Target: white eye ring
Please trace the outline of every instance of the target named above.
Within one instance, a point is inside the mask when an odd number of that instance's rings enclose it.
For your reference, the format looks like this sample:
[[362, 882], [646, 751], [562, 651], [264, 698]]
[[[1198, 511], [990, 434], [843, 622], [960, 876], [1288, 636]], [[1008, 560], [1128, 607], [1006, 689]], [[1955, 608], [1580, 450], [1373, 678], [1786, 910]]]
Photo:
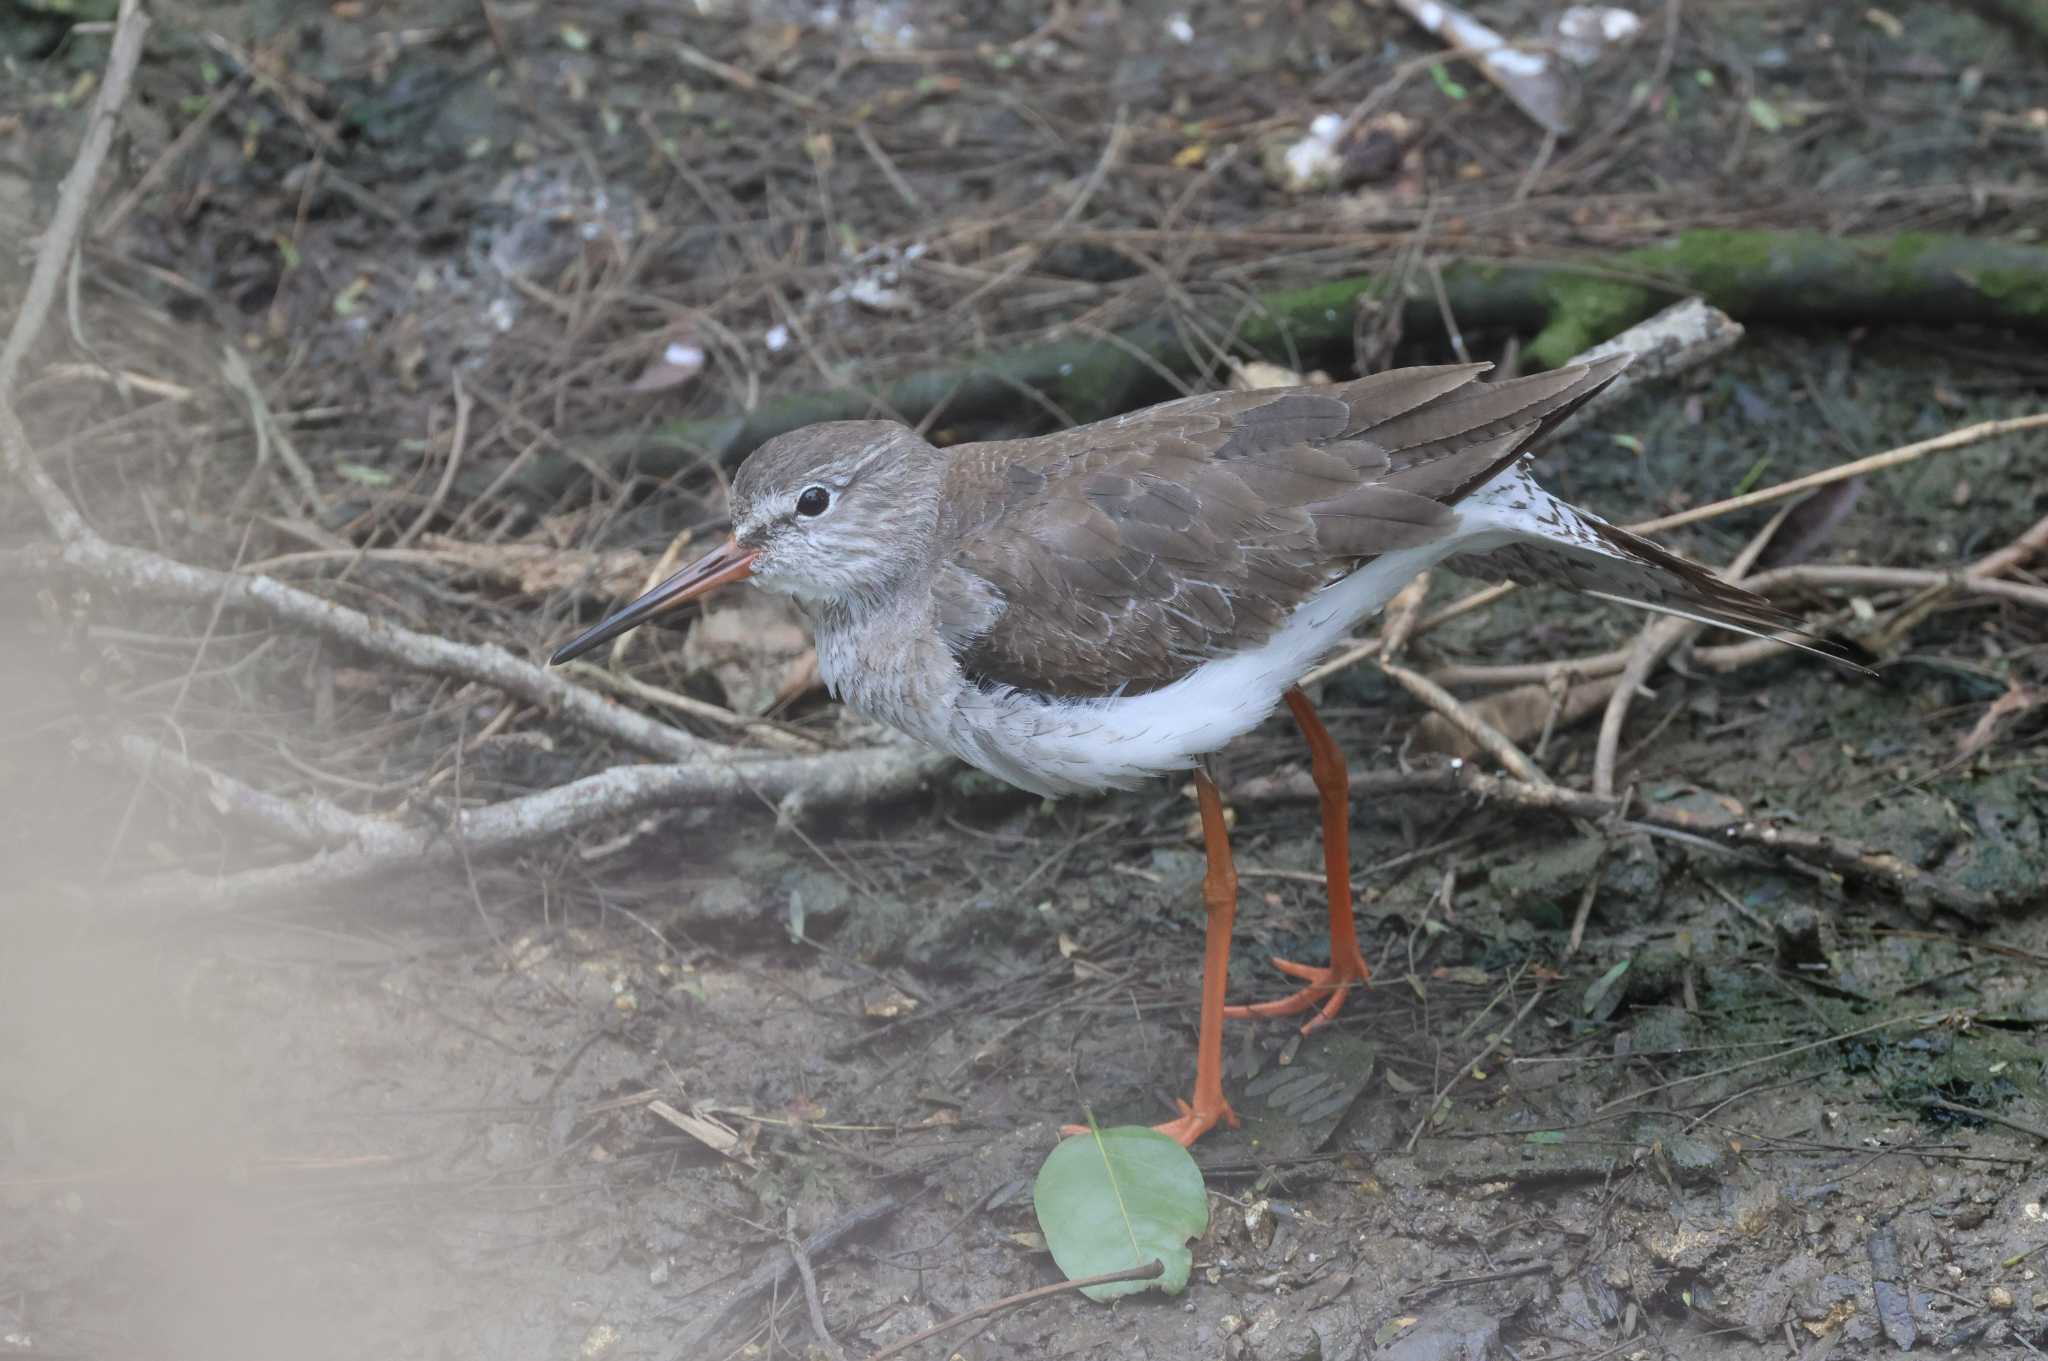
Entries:
[[795, 507], [798, 514], [807, 518], [821, 515], [829, 509], [832, 502], [831, 491], [820, 485], [812, 485], [804, 489], [797, 497]]

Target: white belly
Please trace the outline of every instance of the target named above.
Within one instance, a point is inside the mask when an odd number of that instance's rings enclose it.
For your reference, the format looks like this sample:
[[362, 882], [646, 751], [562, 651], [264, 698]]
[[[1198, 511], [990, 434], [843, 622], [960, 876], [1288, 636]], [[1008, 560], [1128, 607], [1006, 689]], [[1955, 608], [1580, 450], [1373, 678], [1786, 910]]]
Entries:
[[1387, 553], [1307, 599], [1269, 640], [1252, 650], [1204, 663], [1180, 680], [1142, 695], [1085, 700], [1050, 700], [1009, 690], [966, 690], [958, 696], [944, 744], [970, 763], [1023, 788], [1049, 796], [1131, 786], [1149, 778], [1190, 767], [1263, 721], [1300, 677], [1412, 579], [1450, 554], [1472, 548], [1472, 539], [1454, 533], [1428, 545]]

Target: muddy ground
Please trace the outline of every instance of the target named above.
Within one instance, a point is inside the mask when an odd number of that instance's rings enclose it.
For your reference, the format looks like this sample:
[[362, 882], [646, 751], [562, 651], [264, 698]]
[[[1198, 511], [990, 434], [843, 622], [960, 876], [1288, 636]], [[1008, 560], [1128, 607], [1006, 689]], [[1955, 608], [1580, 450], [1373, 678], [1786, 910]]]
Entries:
[[[918, 4], [641, 8], [485, 5], [163, 6], [80, 290], [24, 404], [34, 433], [107, 534], [215, 566], [257, 561], [348, 604], [534, 657], [623, 586], [516, 587], [387, 549], [414, 523], [461, 542], [660, 552], [681, 529], [716, 532], [722, 492], [709, 467], [655, 483], [610, 464], [543, 496], [507, 472], [529, 447], [576, 454], [655, 445], [671, 421], [1168, 308], [1211, 317], [1241, 290], [1387, 267], [1406, 246], [1516, 258], [1626, 245], [1689, 224], [2037, 233], [2048, 70], [2022, 32], [1953, 5], [1674, 4], [1589, 83], [1588, 135], [1544, 156], [1541, 134], [1469, 74], [1421, 72], [1388, 99], [1428, 134], [1393, 184], [1291, 198], [1260, 169], [1259, 141], [1362, 98], [1430, 45], [1395, 9], [1364, 5], [994, 7], [963, 16]], [[1029, 1182], [1066, 1121], [1163, 1119], [1191, 1073], [1201, 922], [1191, 802], [1178, 787], [1049, 805], [958, 775], [911, 802], [785, 819], [751, 804], [665, 815], [518, 857], [225, 915], [124, 912], [123, 882], [170, 868], [228, 874], [280, 855], [175, 789], [106, 760], [110, 735], [149, 731], [264, 787], [409, 819], [548, 786], [629, 758], [551, 717], [207, 611], [156, 611], [44, 579], [5, 594], [7, 933], [0, 992], [0, 1355], [862, 1358], [958, 1311], [1059, 1280], [1033, 1223]], [[1308, 1041], [1279, 1021], [1232, 1026], [1226, 1063], [1243, 1126], [1198, 1144], [1214, 1211], [1187, 1293], [1098, 1306], [1067, 1294], [993, 1314], [905, 1353], [924, 1358], [1818, 1358], [1933, 1349], [2004, 1358], [2048, 1350], [2048, 1189], [2042, 1031], [2048, 1024], [2048, 620], [2010, 603], [1944, 601], [1903, 634], [1875, 682], [1785, 658], [1723, 675], [1679, 660], [1633, 708], [1621, 772], [1643, 800], [1764, 815], [1876, 845], [2007, 905], [1968, 921], [1821, 873], [1671, 838], [1429, 797], [1359, 803], [1353, 859], [1375, 984]], [[2037, 338], [1901, 324], [1856, 330], [1760, 331], [1703, 373], [1620, 406], [1542, 460], [1553, 489], [1628, 521], [2041, 404], [2048, 372]], [[2048, 439], [1981, 444], [1877, 477], [1810, 553], [1824, 561], [1944, 568], [1985, 555], [2048, 515]], [[0, 219], [39, 223], [73, 147], [98, 40], [31, 6], [0, 9], [16, 78], [0, 101]], [[1314, 808], [1263, 801], [1235, 809], [1244, 890], [1232, 995], [1278, 991], [1264, 956], [1321, 950]], [[1419, 641], [1418, 663], [1536, 661], [1623, 646], [1641, 623], [1552, 593], [1523, 593]], [[630, 657], [635, 675], [746, 708], [789, 679], [771, 622], [741, 614], [742, 666], [713, 668], [670, 635]], [[1420, 763], [1415, 702], [1363, 669], [1327, 682], [1322, 709], [1356, 764]], [[294, 511], [254, 452], [252, 400], [284, 419], [332, 513]], [[1219, 758], [1224, 790], [1303, 760], [1280, 720]], [[832, 746], [875, 736], [811, 694], [778, 711], [792, 733]], [[1806, 601], [1835, 637], [1869, 637], [1906, 599]], [[1764, 522], [1761, 510], [1680, 533], [1678, 547], [1723, 562]], [[470, 463], [437, 499], [454, 376], [467, 385]], [[1579, 724], [1543, 747], [1553, 777], [1584, 784], [1594, 737]], [[1442, 335], [1388, 336], [1362, 321], [1359, 354], [1440, 361]], [[783, 1259], [808, 1240], [827, 1342]], [[1542, 6], [1475, 4], [1502, 30], [1531, 31]], [[654, 372], [671, 342], [704, 350], [702, 373]], [[41, 532], [18, 497], [0, 511], [10, 546]], [[957, 438], [1057, 419], [1028, 403]], [[223, 377], [222, 344], [248, 355], [250, 384]]]

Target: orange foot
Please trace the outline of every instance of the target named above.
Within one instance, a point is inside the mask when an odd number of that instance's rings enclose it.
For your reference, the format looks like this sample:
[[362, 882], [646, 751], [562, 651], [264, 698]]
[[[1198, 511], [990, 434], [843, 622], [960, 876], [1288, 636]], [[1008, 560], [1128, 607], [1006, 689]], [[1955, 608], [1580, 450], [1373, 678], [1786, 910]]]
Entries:
[[[1221, 1121], [1233, 1129], [1239, 1127], [1240, 1120], [1228, 1103], [1219, 1098], [1214, 1106], [1200, 1105], [1191, 1106], [1187, 1101], [1176, 1099], [1175, 1104], [1181, 1113], [1178, 1119], [1153, 1126], [1155, 1130], [1173, 1139], [1184, 1147], [1191, 1147], [1195, 1141]], [[1090, 1127], [1085, 1125], [1068, 1125], [1061, 1128], [1063, 1137], [1090, 1133]]]
[[1311, 966], [1275, 957], [1271, 963], [1281, 972], [1306, 981], [1307, 986], [1288, 996], [1268, 1002], [1226, 1006], [1223, 1014], [1230, 1019], [1263, 1018], [1289, 1016], [1320, 1007], [1316, 1014], [1301, 1026], [1301, 1034], [1310, 1034], [1332, 1020], [1341, 1009], [1351, 987], [1368, 981], [1371, 971], [1356, 949], [1327, 966]]

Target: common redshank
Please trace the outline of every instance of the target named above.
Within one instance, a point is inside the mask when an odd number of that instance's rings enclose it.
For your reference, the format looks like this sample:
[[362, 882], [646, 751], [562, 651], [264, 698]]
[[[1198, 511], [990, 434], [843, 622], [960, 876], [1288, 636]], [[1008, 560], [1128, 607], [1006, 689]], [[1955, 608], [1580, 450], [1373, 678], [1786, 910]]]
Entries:
[[[1222, 1091], [1220, 1030], [1225, 1016], [1310, 1014], [1305, 1031], [1327, 1022], [1368, 974], [1351, 909], [1347, 764], [1296, 679], [1419, 573], [1440, 563], [1469, 574], [1534, 581], [1762, 634], [1793, 622], [1768, 602], [1539, 488], [1522, 457], [1626, 365], [1626, 355], [1492, 384], [1477, 380], [1487, 364], [1404, 368], [1337, 385], [1201, 394], [1042, 437], [937, 448], [900, 423], [825, 422], [775, 438], [748, 457], [731, 486], [731, 538], [555, 652], [559, 664], [722, 584], [743, 579], [794, 597], [813, 625], [822, 680], [850, 706], [1030, 792], [1051, 797], [1124, 786], [1192, 767], [1207, 856], [1205, 961], [1194, 1094], [1161, 1129], [1186, 1145], [1233, 1113]], [[1276, 1002], [1226, 1007], [1225, 978], [1238, 891], [1219, 792], [1203, 760], [1285, 703], [1308, 742], [1322, 819], [1330, 951], [1327, 965], [1274, 961], [1304, 986]]]

